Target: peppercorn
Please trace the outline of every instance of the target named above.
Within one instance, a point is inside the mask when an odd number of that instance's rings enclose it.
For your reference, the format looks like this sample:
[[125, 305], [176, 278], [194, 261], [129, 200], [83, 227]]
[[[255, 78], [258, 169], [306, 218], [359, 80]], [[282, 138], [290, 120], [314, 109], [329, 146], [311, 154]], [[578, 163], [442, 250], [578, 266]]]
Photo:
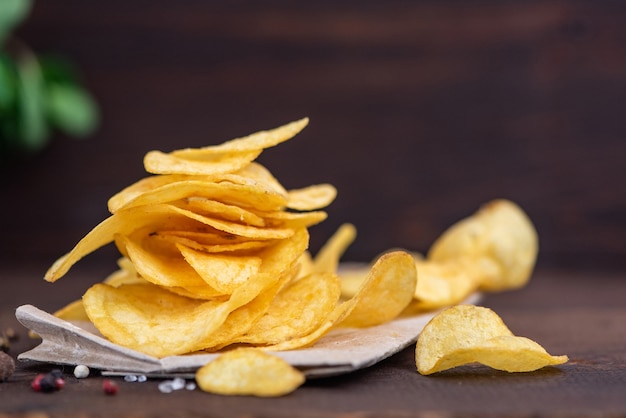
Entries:
[[0, 383], [10, 378], [15, 370], [15, 362], [13, 358], [9, 355], [2, 351], [0, 351]]
[[48, 373], [37, 375], [31, 384], [32, 389], [38, 392], [50, 393], [55, 391], [60, 390], [64, 387], [65, 383], [60, 370], [56, 369]]
[[118, 390], [118, 387], [116, 383], [111, 380], [107, 379], [103, 381], [103, 390], [105, 394], [109, 395], [113, 395], [117, 394]]

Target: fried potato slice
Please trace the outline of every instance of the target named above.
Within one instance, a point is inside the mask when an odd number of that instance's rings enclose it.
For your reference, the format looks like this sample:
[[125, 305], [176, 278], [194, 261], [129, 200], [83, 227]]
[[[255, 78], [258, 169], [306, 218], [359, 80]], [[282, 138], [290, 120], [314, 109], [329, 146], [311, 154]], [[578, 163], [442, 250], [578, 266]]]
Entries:
[[567, 356], [551, 356], [537, 343], [524, 337], [518, 337], [514, 335], [495, 312], [488, 308], [471, 305], [456, 305], [440, 312], [424, 327], [417, 340], [415, 357], [417, 369], [420, 374], [427, 375], [469, 363], [478, 362], [496, 369], [512, 372], [523, 372], [536, 370], [545, 366], [563, 364], [568, 360]]
[[292, 138], [308, 124], [309, 119], [305, 118], [271, 130], [258, 132], [241, 138], [234, 139], [218, 145], [199, 148], [177, 150], [167, 153], [155, 150], [147, 153], [144, 158], [144, 166], [147, 172], [155, 174], [178, 174], [205, 175], [221, 173], [232, 173], [245, 167], [258, 157], [265, 148], [271, 147]]
[[215, 200], [204, 197], [190, 197], [171, 203], [182, 209], [194, 212], [204, 216], [212, 217], [234, 222], [245, 224], [258, 227], [262, 227], [266, 226], [264, 219], [260, 216], [248, 210], [235, 205], [226, 204]]
[[356, 237], [356, 229], [353, 224], [344, 223], [336, 231], [317, 253], [313, 260], [313, 271], [318, 272], [328, 272], [335, 273], [337, 272], [340, 260], [346, 250], [354, 241]]
[[[226, 295], [226, 293], [214, 288], [207, 282], [198, 273], [184, 258], [179, 252], [174, 251], [176, 247], [168, 248], [159, 244], [151, 235], [141, 234], [132, 234], [128, 236], [120, 237], [120, 241], [139, 275], [146, 280], [156, 285], [168, 288], [173, 291], [201, 299], [213, 299], [217, 297]], [[180, 291], [175, 289], [186, 289], [189, 293]]]
[[231, 255], [224, 255], [199, 251], [181, 244], [176, 245], [185, 260], [206, 283], [214, 289], [224, 294], [232, 294], [233, 291], [259, 272], [262, 261], [261, 257], [255, 256]]
[[155, 150], [147, 152], [144, 158], [144, 167], [147, 172], [155, 174], [177, 174], [200, 175], [208, 175], [234, 172], [244, 167], [255, 159], [261, 154], [262, 150], [256, 150], [245, 152], [236, 152], [214, 153], [201, 157], [183, 157]]
[[474, 274], [480, 275], [480, 289], [490, 291], [497, 291], [520, 288], [527, 283], [534, 268], [538, 251], [538, 239], [536, 231], [530, 220], [520, 207], [511, 201], [501, 199], [490, 202], [479, 209], [477, 213], [454, 224], [435, 241], [428, 253], [428, 259], [437, 262], [465, 259], [464, 263], [473, 263]]
[[383, 255], [374, 263], [366, 279], [361, 285], [354, 297], [342, 302], [326, 317], [321, 326], [309, 334], [263, 348], [269, 350], [288, 350], [310, 346], [329, 332], [333, 327], [342, 326], [351, 326], [362, 327], [380, 324], [396, 317], [408, 304], [412, 298], [417, 278], [415, 264], [410, 254], [400, 251], [395, 251]]
[[472, 263], [463, 263], [464, 259], [460, 260], [453, 260], [442, 262], [431, 262], [414, 254], [419, 279], [416, 287], [414, 296], [415, 300], [411, 308], [416, 311], [422, 311], [433, 310], [452, 305], [459, 304], [476, 291], [480, 284], [479, 276], [473, 272], [474, 267]]
[[194, 230], [200, 224], [184, 216], [179, 216], [169, 205], [152, 205], [148, 207], [138, 207], [114, 214], [102, 221], [81, 239], [70, 252], [56, 260], [43, 277], [46, 281], [53, 282], [64, 276], [73, 265], [85, 256], [98, 249], [114, 241], [115, 235], [128, 235], [137, 230], [145, 227], [158, 225], [158, 229], [187, 229]]
[[282, 396], [292, 392], [305, 382], [305, 375], [285, 361], [277, 357], [254, 348], [238, 348], [224, 353], [198, 370], [195, 377], [199, 386], [203, 391], [223, 395], [249, 395], [263, 397], [273, 397]]
[[332, 203], [336, 197], [337, 191], [335, 187], [329, 184], [319, 184], [299, 189], [293, 189], [288, 191], [288, 196], [287, 207], [291, 209], [304, 211], [324, 208]]
[[275, 344], [308, 334], [320, 326], [322, 322], [337, 305], [340, 295], [340, 284], [339, 279], [334, 273], [320, 273], [309, 275], [291, 283], [279, 292], [264, 316], [259, 319], [245, 334], [234, 340], [234, 342], [256, 344], [260, 345]]
[[130, 193], [126, 196], [120, 195], [114, 200], [109, 200], [110, 210], [114, 213], [127, 209], [139, 206], [174, 202], [191, 197], [203, 197], [239, 207], [267, 211], [274, 211], [283, 210], [288, 202], [288, 198], [271, 189], [262, 187], [258, 185], [240, 184], [226, 181], [218, 183], [199, 179], [188, 179], [168, 183], [148, 189], [140, 193]]
[[227, 141], [219, 145], [214, 145], [201, 148], [184, 149], [174, 151], [170, 154], [180, 157], [199, 159], [205, 156], [227, 153], [237, 153], [255, 151], [266, 149], [277, 145], [294, 137], [308, 125], [309, 120], [307, 117], [288, 123], [273, 129], [260, 131], [238, 138]]
[[246, 286], [239, 286], [227, 300], [214, 300], [206, 301], [178, 295], [157, 285], [126, 285], [116, 288], [103, 284], [95, 284], [83, 295], [83, 302], [89, 318], [105, 337], [117, 344], [157, 357], [184, 354], [202, 350], [213, 345], [211, 341], [212, 335], [224, 324], [231, 312], [251, 302], [263, 292], [271, 288], [292, 269], [302, 252], [306, 250], [309, 238], [307, 229], [301, 229], [288, 239], [279, 241], [274, 245], [263, 250], [258, 254], [263, 260], [259, 273], [247, 280]]

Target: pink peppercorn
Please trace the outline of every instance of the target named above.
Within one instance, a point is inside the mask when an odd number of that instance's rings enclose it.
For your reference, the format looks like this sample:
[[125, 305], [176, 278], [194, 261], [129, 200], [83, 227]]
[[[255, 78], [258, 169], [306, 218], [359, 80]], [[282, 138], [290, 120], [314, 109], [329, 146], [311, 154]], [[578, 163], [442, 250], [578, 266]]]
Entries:
[[107, 379], [103, 381], [103, 391], [108, 395], [113, 395], [117, 394], [118, 390], [118, 387], [116, 383], [111, 380]]

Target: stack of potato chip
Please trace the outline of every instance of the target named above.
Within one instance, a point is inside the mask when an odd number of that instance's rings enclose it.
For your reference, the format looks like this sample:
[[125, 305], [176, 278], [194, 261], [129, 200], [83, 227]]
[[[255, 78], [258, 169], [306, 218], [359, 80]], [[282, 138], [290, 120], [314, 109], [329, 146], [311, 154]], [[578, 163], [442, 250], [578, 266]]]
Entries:
[[[58, 281], [80, 258], [113, 241], [123, 256], [119, 271], [87, 290], [82, 299], [57, 312], [57, 316], [66, 319], [89, 319], [105, 337], [118, 344], [158, 357], [219, 349], [234, 343], [244, 343], [274, 349], [290, 349], [312, 344], [336, 325], [368, 326], [386, 321], [398, 315], [411, 301], [417, 280], [415, 263], [409, 253], [397, 252], [383, 256], [369, 270], [359, 290], [347, 300], [341, 300], [341, 284], [336, 272], [339, 257], [348, 240], [337, 246], [333, 239], [314, 261], [307, 250], [309, 241], [308, 228], [327, 218], [323, 208], [334, 200], [337, 192], [332, 185], [323, 184], [287, 191], [264, 166], [254, 161], [263, 150], [290, 139], [305, 127], [309, 120], [303, 119], [269, 131], [263, 131], [218, 145], [195, 149], [184, 149], [166, 153], [152, 151], [145, 156], [144, 165], [150, 176], [138, 181], [112, 197], [107, 204], [112, 215], [94, 228], [66, 255], [58, 260], [46, 273], [45, 280]], [[382, 290], [394, 296], [381, 302], [376, 300]], [[353, 231], [348, 224], [340, 231]]]

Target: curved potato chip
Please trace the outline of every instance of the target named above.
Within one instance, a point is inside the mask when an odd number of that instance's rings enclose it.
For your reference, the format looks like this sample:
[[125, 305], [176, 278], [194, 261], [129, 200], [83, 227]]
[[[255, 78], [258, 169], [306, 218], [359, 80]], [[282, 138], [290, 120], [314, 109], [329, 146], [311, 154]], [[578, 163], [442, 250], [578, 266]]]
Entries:
[[232, 235], [236, 235], [253, 239], [261, 240], [274, 239], [283, 239], [292, 236], [294, 229], [288, 228], [259, 228], [254, 226], [225, 221], [205, 216], [171, 205], [165, 205], [170, 206], [171, 212], [185, 216], [196, 221]]
[[226, 294], [214, 288], [201, 277], [187, 262], [180, 253], [176, 254], [164, 251], [151, 251], [146, 245], [146, 241], [154, 241], [151, 236], [142, 236], [132, 235], [121, 239], [129, 258], [133, 263], [138, 274], [147, 281], [157, 285], [169, 288], [180, 288], [185, 289], [190, 293], [177, 291], [175, 292], [201, 299], [212, 299]]
[[230, 313], [254, 300], [263, 292], [273, 286], [291, 270], [308, 245], [308, 230], [300, 229], [291, 237], [261, 251], [259, 255], [263, 260], [259, 273], [249, 279], [246, 285], [238, 287], [226, 301], [205, 301], [182, 296], [153, 284], [137, 285], [126, 285], [116, 288], [103, 284], [94, 285], [83, 295], [83, 302], [89, 318], [105, 337], [117, 344], [157, 357], [190, 353], [212, 346], [211, 337], [226, 321]]
[[152, 225], [156, 225], [165, 230], [183, 226], [193, 230], [191, 225], [198, 224], [187, 217], [177, 216], [170, 205], [152, 205], [148, 207], [139, 207], [120, 212], [112, 215], [101, 222], [79, 241], [72, 250], [55, 261], [45, 274], [44, 279], [50, 282], [54, 282], [65, 275], [72, 266], [86, 255], [114, 241], [115, 235], [128, 235], [138, 229]]
[[396, 318], [409, 304], [413, 298], [418, 278], [418, 274], [412, 255], [402, 251], [395, 251], [382, 255], [372, 267], [370, 273], [353, 298], [355, 305], [351, 312], [337, 325], [344, 327], [366, 327], [381, 324]]
[[412, 307], [418, 311], [431, 310], [460, 303], [464, 300], [477, 289], [480, 283], [477, 276], [473, 272], [473, 264], [469, 264], [463, 263], [463, 260], [452, 260], [444, 262], [429, 262], [414, 255], [419, 278], [414, 295], [415, 301]]
[[[395, 251], [383, 255], [374, 263], [366, 279], [361, 285], [356, 295], [350, 299], [340, 303], [324, 320], [321, 326], [309, 334], [304, 336], [265, 347], [268, 350], [288, 350], [310, 346], [321, 338], [335, 326], [357, 326], [361, 327], [379, 324], [394, 318], [405, 308], [412, 298], [417, 278], [415, 264], [410, 254], [400, 251]], [[373, 312], [381, 316], [372, 315], [368, 310], [372, 301]]]
[[480, 275], [480, 289], [494, 291], [518, 288], [526, 284], [530, 277], [535, 264], [538, 251], [538, 240], [535, 228], [521, 208], [509, 200], [499, 199], [486, 204], [473, 215], [454, 224], [437, 239], [428, 253], [428, 259], [437, 262], [465, 258], [474, 264], [474, 272]]
[[173, 153], [166, 153], [154, 150], [147, 153], [144, 157], [144, 167], [147, 172], [155, 174], [177, 174], [200, 175], [208, 175], [226, 173], [231, 173], [241, 169], [254, 160], [261, 154], [262, 150], [256, 150], [241, 152], [235, 152], [213, 153], [206, 155], [180, 156]]
[[268, 186], [272, 188], [277, 192], [282, 195], [287, 196], [288, 194], [287, 190], [284, 187], [272, 174], [266, 167], [259, 163], [254, 161], [235, 173], [236, 174], [254, 181], [259, 181]]
[[236, 309], [230, 313], [224, 323], [210, 335], [210, 339], [200, 344], [203, 350], [208, 351], [217, 351], [235, 342], [236, 338], [242, 335], [246, 332], [264, 315], [271, 305], [276, 295], [284, 286], [295, 278], [297, 273], [297, 266], [294, 266], [283, 274], [281, 278], [272, 286], [262, 292], [250, 302]]
[[340, 226], [337, 230], [318, 252], [313, 260], [313, 271], [318, 272], [329, 272], [336, 273], [338, 268], [341, 257], [349, 246], [356, 239], [356, 228], [351, 224], [346, 223]]
[[219, 145], [214, 145], [201, 148], [185, 149], [173, 151], [172, 154], [180, 157], [193, 158], [199, 158], [215, 154], [230, 153], [237, 153], [261, 150], [275, 146], [294, 137], [308, 125], [309, 120], [307, 117], [288, 123], [273, 129], [261, 131], [239, 138], [232, 139]]
[[200, 388], [207, 392], [224, 395], [250, 395], [264, 397], [273, 397], [285, 395], [293, 391], [305, 382], [304, 375], [284, 360], [254, 348], [240, 348], [223, 353], [212, 361], [197, 370], [195, 377]]
[[458, 305], [443, 310], [430, 320], [418, 337], [415, 355], [417, 369], [420, 374], [430, 374], [468, 363], [477, 362], [496, 368], [509, 371], [531, 371], [547, 365], [561, 364], [567, 360], [567, 356], [551, 356], [537, 344], [525, 338], [514, 336], [498, 315], [488, 308], [471, 305]]
[[187, 237], [187, 234], [181, 234], [182, 236], [175, 232], [171, 231], [160, 231], [153, 233], [154, 237], [168, 242], [174, 245], [180, 244], [195, 250], [211, 253], [230, 253], [252, 251], [267, 247], [275, 242], [273, 240], [251, 241], [249, 240], [230, 243], [223, 244], [225, 243], [206, 244]]
[[286, 197], [271, 190], [257, 185], [240, 184], [229, 182], [214, 182], [197, 179], [190, 179], [172, 182], [138, 193], [130, 193], [126, 196], [120, 196], [114, 203], [111, 209], [113, 213], [138, 206], [168, 203], [191, 197], [204, 197], [219, 201], [226, 204], [266, 211], [282, 210], [288, 202]]
[[185, 260], [206, 283], [213, 288], [224, 294], [231, 294], [235, 289], [243, 284], [251, 277], [258, 273], [262, 262], [261, 258], [257, 256], [247, 256], [237, 255], [233, 256], [210, 253], [195, 250], [184, 245], [178, 244], [176, 246], [180, 251]]
[[153, 284], [136, 284], [124, 285], [117, 288], [104, 284], [96, 284], [87, 290], [83, 296], [83, 303], [89, 319], [103, 335], [114, 343], [157, 357], [191, 352], [199, 340], [205, 338], [207, 320], [223, 310], [224, 302], [199, 300], [180, 296]]
[[186, 210], [194, 212], [204, 216], [215, 217], [229, 221], [237, 222], [258, 227], [264, 227], [265, 223], [264, 219], [256, 214], [250, 211], [235, 205], [226, 204], [218, 201], [203, 197], [189, 197], [173, 203], [174, 205]]
[[275, 344], [308, 334], [320, 326], [322, 322], [336, 306], [339, 300], [340, 292], [340, 285], [338, 277], [331, 273], [321, 273], [307, 276], [291, 283], [279, 292], [264, 316], [259, 319], [245, 334], [233, 341], [237, 342], [263, 345], [270, 344]]
[[298, 189], [293, 189], [288, 191], [288, 196], [287, 207], [291, 209], [304, 211], [320, 209], [330, 205], [337, 195], [337, 191], [335, 187], [329, 184], [320, 184]]
[[259, 213], [263, 220], [266, 227], [275, 228], [294, 228], [309, 227], [324, 221], [327, 217], [327, 213], [323, 211], [299, 212], [298, 213], [283, 211], [273, 212]]

